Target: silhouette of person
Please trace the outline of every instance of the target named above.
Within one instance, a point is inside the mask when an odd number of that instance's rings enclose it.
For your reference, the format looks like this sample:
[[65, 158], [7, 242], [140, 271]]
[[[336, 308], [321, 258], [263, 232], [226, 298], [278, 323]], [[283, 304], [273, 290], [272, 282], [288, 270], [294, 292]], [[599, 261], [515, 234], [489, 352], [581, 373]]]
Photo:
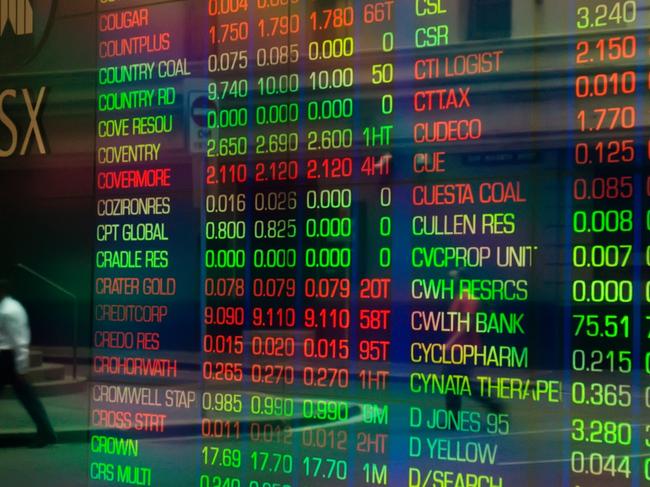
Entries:
[[[481, 301], [470, 295], [461, 297], [458, 291], [459, 282], [464, 273], [463, 269], [451, 270], [449, 275], [454, 281], [454, 298], [450, 306], [449, 311], [469, 316], [470, 327], [466, 328], [461, 325], [446, 342], [447, 348], [456, 345], [468, 345], [478, 347], [482, 347], [482, 340], [475, 327], [475, 317], [480, 307]], [[477, 383], [473, 381], [474, 365], [466, 363], [448, 365], [443, 372], [447, 375], [465, 375], [469, 377], [472, 398], [486, 407], [490, 412], [498, 414], [504, 410], [500, 402], [495, 399], [483, 396]], [[458, 413], [462, 406], [462, 396], [449, 392], [446, 396], [446, 409], [451, 412]]]
[[56, 442], [56, 437], [44, 407], [24, 375], [29, 363], [29, 346], [31, 338], [27, 314], [23, 306], [16, 300], [9, 295], [9, 281], [5, 279], [0, 279], [0, 392], [8, 383], [12, 386], [18, 399], [31, 417], [37, 428], [37, 436], [33, 446], [42, 447]]

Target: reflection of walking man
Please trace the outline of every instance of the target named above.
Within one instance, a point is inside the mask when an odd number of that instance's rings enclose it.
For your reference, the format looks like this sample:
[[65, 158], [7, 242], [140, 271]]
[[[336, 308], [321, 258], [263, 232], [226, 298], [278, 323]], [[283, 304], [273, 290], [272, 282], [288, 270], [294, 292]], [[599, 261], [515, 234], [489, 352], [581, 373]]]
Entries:
[[[450, 337], [446, 343], [448, 349], [456, 345], [461, 346], [470, 346], [478, 348], [482, 346], [482, 341], [480, 336], [476, 330], [476, 322], [475, 318], [480, 306], [480, 301], [472, 296], [465, 296], [462, 298], [455, 290], [456, 294], [449, 311], [461, 315], [465, 315], [470, 318], [470, 325], [468, 329], [462, 329], [462, 326]], [[496, 400], [482, 395], [477, 383], [473, 381], [474, 366], [471, 364], [461, 364], [459, 365], [449, 365], [445, 370], [445, 374], [456, 375], [465, 375], [469, 377], [472, 398], [486, 407], [490, 412], [498, 414], [502, 412], [502, 405]], [[458, 413], [462, 405], [462, 400], [461, 396], [449, 392], [446, 397], [446, 406], [447, 410], [454, 413]], [[462, 270], [450, 271], [450, 276], [454, 281], [454, 288], [457, 289], [463, 272]]]
[[55, 442], [56, 437], [43, 406], [34, 390], [23, 375], [28, 367], [29, 357], [30, 332], [27, 315], [23, 306], [8, 294], [8, 281], [0, 279], [0, 390], [7, 384], [11, 384], [17, 397], [25, 408], [36, 425], [38, 434], [36, 446], [44, 446]]

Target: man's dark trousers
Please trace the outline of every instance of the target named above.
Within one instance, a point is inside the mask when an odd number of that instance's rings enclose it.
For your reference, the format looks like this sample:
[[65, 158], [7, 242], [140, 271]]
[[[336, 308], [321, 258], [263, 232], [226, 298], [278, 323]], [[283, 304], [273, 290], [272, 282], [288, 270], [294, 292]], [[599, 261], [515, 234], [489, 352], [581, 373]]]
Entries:
[[15, 362], [15, 356], [13, 350], [0, 350], [0, 391], [8, 384], [12, 386], [17, 397], [29, 414], [36, 425], [39, 436], [45, 439], [50, 439], [54, 437], [54, 432], [50, 423], [46, 412], [42, 404], [31, 385], [27, 381], [21, 374], [17, 373]]

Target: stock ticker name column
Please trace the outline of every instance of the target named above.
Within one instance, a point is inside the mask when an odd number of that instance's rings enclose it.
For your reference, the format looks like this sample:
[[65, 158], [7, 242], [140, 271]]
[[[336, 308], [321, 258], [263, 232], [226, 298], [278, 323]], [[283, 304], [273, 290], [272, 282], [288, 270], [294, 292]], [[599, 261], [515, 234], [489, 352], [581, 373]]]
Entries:
[[91, 389], [89, 478], [98, 484], [145, 485], [178, 485], [187, 479], [195, 456], [177, 448], [173, 454], [174, 462], [164, 460], [171, 452], [155, 440], [169, 436], [175, 428], [196, 427], [197, 390], [184, 385], [188, 380], [180, 364], [193, 360], [187, 353], [195, 349], [199, 328], [196, 322], [197, 273], [186, 271], [197, 267], [196, 211], [193, 204], [191, 160], [186, 155], [186, 140], [183, 116], [183, 82], [192, 75], [186, 54], [188, 16], [185, 2], [169, 2], [148, 6], [149, 2], [99, 1], [97, 17], [98, 40], [96, 158], [96, 229], [92, 347], [92, 385]]
[[534, 304], [543, 289], [541, 279], [532, 279], [542, 250], [531, 228], [540, 199], [534, 172], [522, 170], [530, 121], [525, 118], [525, 95], [506, 98], [503, 94], [517, 69], [523, 77], [527, 68], [509, 50], [509, 43], [501, 39], [465, 44], [466, 30], [458, 20], [462, 13], [454, 2], [412, 2], [409, 7], [413, 27], [407, 67], [411, 78], [408, 102], [411, 133], [407, 178], [411, 205], [409, 259], [411, 275], [409, 309], [406, 319], [409, 330], [408, 414], [408, 480], [409, 487], [429, 485], [518, 485], [535, 481], [530, 471], [504, 469], [499, 464], [540, 455], [530, 449], [513, 424], [513, 414], [526, 410], [527, 414], [562, 403], [562, 382], [556, 378], [533, 379], [530, 374], [531, 363], [544, 352], [532, 346], [530, 334], [541, 321]]

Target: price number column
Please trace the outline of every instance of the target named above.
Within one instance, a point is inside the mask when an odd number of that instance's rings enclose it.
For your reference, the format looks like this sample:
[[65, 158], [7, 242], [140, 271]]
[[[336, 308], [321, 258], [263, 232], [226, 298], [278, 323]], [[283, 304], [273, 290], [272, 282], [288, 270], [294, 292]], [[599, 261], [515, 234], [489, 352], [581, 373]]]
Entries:
[[633, 319], [635, 294], [633, 281], [634, 237], [639, 216], [634, 213], [635, 184], [634, 165], [637, 155], [634, 133], [639, 117], [636, 102], [639, 87], [635, 67], [638, 39], [632, 30], [637, 14], [636, 1], [610, 2], [598, 6], [582, 1], [577, 3], [576, 20], [578, 35], [574, 54], [575, 142], [571, 186], [573, 200], [570, 256], [572, 268], [571, 289], [571, 434], [570, 486], [579, 486], [612, 484], [631, 485], [633, 431], [632, 376], [635, 359], [633, 355]]
[[250, 333], [251, 379], [250, 410], [250, 487], [273, 485], [280, 487], [295, 485], [293, 481], [297, 468], [293, 450], [292, 420], [299, 415], [299, 402], [293, 389], [297, 381], [294, 362], [299, 344], [295, 334], [297, 322], [296, 295], [299, 262], [297, 246], [298, 228], [298, 196], [296, 185], [299, 169], [297, 160], [298, 142], [299, 105], [295, 97], [299, 89], [299, 76], [292, 71], [299, 60], [298, 44], [292, 39], [300, 32], [301, 20], [296, 1], [258, 0], [251, 7], [251, 24], [254, 32], [252, 65], [252, 107], [255, 116], [251, 122], [254, 144], [249, 160], [254, 168], [254, 179], [251, 183], [253, 237], [252, 241], [252, 316]]
[[206, 110], [206, 125], [214, 136], [207, 140], [204, 170], [203, 241], [205, 266], [202, 350], [203, 410], [201, 425], [202, 438], [200, 487], [208, 487], [228, 485], [234, 487], [245, 485], [246, 465], [241, 439], [245, 436], [243, 420], [246, 400], [244, 393], [244, 327], [249, 318], [246, 307], [249, 283], [247, 272], [249, 261], [246, 244], [250, 231], [247, 221], [247, 213], [250, 204], [244, 185], [248, 178], [247, 154], [249, 149], [248, 130], [249, 119], [248, 96], [248, 69], [249, 9], [248, 0], [209, 0], [207, 4], [208, 54], [207, 60], [209, 105]]
[[355, 114], [359, 108], [355, 99], [355, 47], [354, 26], [358, 19], [354, 0], [307, 2], [304, 17], [302, 91], [302, 108], [305, 114], [301, 160], [306, 186], [302, 203], [304, 218], [302, 263], [304, 267], [301, 288], [304, 300], [302, 352], [302, 382], [307, 399], [303, 403], [303, 417], [318, 426], [302, 434], [299, 485], [346, 486], [351, 474], [348, 457], [350, 450], [349, 428], [343, 424], [331, 425], [349, 419], [351, 410], [348, 400], [353, 374], [349, 363], [355, 351], [350, 335], [352, 320], [350, 302], [353, 295], [352, 269], [353, 213], [353, 190], [350, 184], [355, 164], [353, 155]]

